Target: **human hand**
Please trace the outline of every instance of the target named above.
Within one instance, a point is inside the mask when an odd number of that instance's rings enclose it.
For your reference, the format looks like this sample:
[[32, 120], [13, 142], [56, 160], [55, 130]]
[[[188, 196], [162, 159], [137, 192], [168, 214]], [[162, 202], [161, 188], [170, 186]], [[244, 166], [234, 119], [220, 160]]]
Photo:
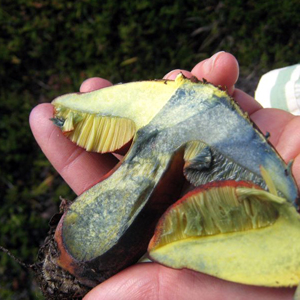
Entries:
[[[189, 270], [175, 270], [153, 263], [146, 263], [132, 266], [109, 279], [92, 290], [84, 299], [187, 299], [200, 299], [204, 300], [213, 299], [292, 299], [293, 289], [274, 289], [259, 287], [253, 287], [229, 282]], [[191, 71], [177, 70], [168, 73], [164, 78], [173, 80], [180, 71], [187, 77], [195, 76], [199, 79], [203, 78], [216, 85], [226, 86], [228, 91], [249, 115], [262, 131], [271, 133], [271, 141], [286, 162], [294, 158], [293, 172], [299, 187], [300, 183], [300, 135], [298, 131], [300, 119], [286, 112], [275, 109], [262, 109], [258, 103], [251, 97], [239, 90], [233, 88], [238, 76], [238, 64], [234, 57], [228, 53], [220, 52], [209, 59], [199, 63]], [[59, 128], [53, 125], [49, 120], [53, 115], [53, 108], [51, 104], [41, 104], [32, 111], [30, 118], [30, 122], [33, 133], [42, 150], [50, 161], [76, 194], [80, 194], [94, 184], [117, 163], [116, 157], [110, 154], [101, 155], [93, 153], [88, 153], [75, 145], [64, 137]], [[92, 78], [85, 81], [79, 91], [86, 92], [112, 85], [108, 81], [98, 78]]]

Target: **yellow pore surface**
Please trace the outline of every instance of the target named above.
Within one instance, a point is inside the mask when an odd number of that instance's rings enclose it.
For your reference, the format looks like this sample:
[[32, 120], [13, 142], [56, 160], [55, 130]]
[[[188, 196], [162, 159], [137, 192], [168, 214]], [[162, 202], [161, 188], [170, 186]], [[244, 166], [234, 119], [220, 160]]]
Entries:
[[264, 191], [240, 187], [225, 187], [220, 188], [214, 188], [189, 197], [169, 210], [160, 223], [157, 235], [150, 244], [149, 254], [152, 259], [165, 265], [175, 268], [188, 268], [224, 279], [240, 283], [265, 286], [291, 286], [298, 285], [300, 281], [300, 229], [299, 216], [294, 208], [283, 199]]

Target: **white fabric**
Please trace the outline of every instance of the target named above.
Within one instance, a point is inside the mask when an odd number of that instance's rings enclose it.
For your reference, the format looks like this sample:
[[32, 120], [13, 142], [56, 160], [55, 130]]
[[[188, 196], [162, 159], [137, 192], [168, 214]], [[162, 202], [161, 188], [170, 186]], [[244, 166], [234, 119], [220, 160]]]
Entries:
[[260, 80], [255, 93], [255, 98], [262, 106], [267, 108], [270, 107], [283, 109], [292, 113], [295, 115], [300, 115], [300, 64], [274, 70], [263, 75]]

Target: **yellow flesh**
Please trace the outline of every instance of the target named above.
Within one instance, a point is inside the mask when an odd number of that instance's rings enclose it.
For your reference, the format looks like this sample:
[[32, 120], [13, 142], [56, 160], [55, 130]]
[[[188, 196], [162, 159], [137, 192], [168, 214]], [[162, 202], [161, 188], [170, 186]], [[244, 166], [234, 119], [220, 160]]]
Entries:
[[105, 88], [94, 92], [83, 94], [71, 94], [65, 95], [56, 99], [52, 102], [55, 108], [55, 117], [64, 121], [62, 129], [71, 140], [80, 146], [90, 151], [101, 152], [112, 152], [120, 148], [131, 140], [138, 129], [148, 124], [151, 120], [161, 109], [171, 97], [177, 89], [184, 81], [183, 76], [178, 76], [175, 81], [147, 81], [134, 83], [136, 89], [132, 89], [132, 84], [124, 84], [116, 85], [113, 89], [109, 88]]
[[160, 246], [176, 241], [192, 237], [196, 237], [221, 234], [225, 233], [243, 231], [265, 227], [274, 223], [278, 216], [276, 209], [270, 204], [258, 200], [253, 197], [244, 201], [240, 201], [236, 195], [236, 189], [230, 186], [226, 186], [221, 188], [217, 187], [196, 194], [188, 198], [188, 201], [183, 201], [172, 209], [166, 215], [164, 222], [164, 233], [160, 236], [159, 245]]
[[[280, 198], [263, 191], [261, 195], [256, 195], [256, 190], [252, 197], [246, 196], [251, 194], [250, 189], [236, 188], [239, 195], [240, 208], [230, 217], [229, 210], [233, 211], [236, 204], [232, 203], [222, 204], [224, 208], [220, 208], [220, 203], [214, 203], [221, 211], [231, 220], [227, 221], [219, 228], [222, 221], [219, 214], [219, 224], [214, 218], [208, 208], [211, 204], [200, 204], [201, 200], [189, 199], [178, 205], [187, 205], [191, 207], [174, 207], [178, 210], [176, 218], [174, 210], [165, 217], [163, 228], [153, 247], [148, 253], [153, 260], [174, 268], [188, 268], [232, 281], [247, 284], [267, 286], [293, 286], [299, 284], [300, 280], [300, 220], [295, 208]], [[197, 207], [199, 214], [198, 219], [203, 221], [195, 225], [196, 218], [190, 214], [187, 218], [191, 217], [190, 225], [186, 220], [184, 226], [180, 223], [179, 211], [191, 211], [192, 206]], [[250, 215], [257, 217], [255, 221], [247, 216], [247, 205], [251, 212]], [[212, 228], [216, 230], [208, 232], [204, 231]], [[235, 202], [233, 195], [229, 202]], [[258, 217], [261, 210], [264, 214]], [[204, 212], [209, 214], [204, 217]], [[232, 220], [232, 227], [229, 226]], [[252, 203], [257, 200], [257, 204]], [[251, 229], [251, 224], [255, 225]], [[240, 225], [245, 225], [242, 229]], [[197, 230], [202, 226], [202, 230]], [[176, 232], [171, 233], [172, 229]]]
[[58, 115], [66, 120], [62, 129], [65, 134], [71, 141], [84, 148], [88, 151], [99, 152], [99, 153], [112, 152], [120, 148], [132, 139], [136, 131], [134, 122], [129, 119], [117, 117], [111, 117], [101, 116], [85, 113], [78, 112], [70, 109], [66, 109]]

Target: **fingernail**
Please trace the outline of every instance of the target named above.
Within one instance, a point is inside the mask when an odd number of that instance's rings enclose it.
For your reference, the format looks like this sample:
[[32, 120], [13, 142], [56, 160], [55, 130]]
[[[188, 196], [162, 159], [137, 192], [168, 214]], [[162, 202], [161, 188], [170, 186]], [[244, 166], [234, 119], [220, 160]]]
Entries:
[[203, 69], [206, 74], [208, 74], [213, 70], [215, 63], [219, 57], [222, 53], [225, 53], [225, 51], [221, 51], [216, 53], [208, 59], [204, 61], [203, 65]]
[[179, 69], [174, 69], [176, 70], [173, 70], [166, 74], [163, 78], [164, 79], [174, 79], [180, 71]]
[[182, 73], [185, 77], [190, 78], [192, 76], [191, 72], [184, 70], [180, 69], [176, 69], [174, 70], [173, 70], [164, 76], [163, 79], [166, 79], [175, 80], [175, 79], [179, 73]]

